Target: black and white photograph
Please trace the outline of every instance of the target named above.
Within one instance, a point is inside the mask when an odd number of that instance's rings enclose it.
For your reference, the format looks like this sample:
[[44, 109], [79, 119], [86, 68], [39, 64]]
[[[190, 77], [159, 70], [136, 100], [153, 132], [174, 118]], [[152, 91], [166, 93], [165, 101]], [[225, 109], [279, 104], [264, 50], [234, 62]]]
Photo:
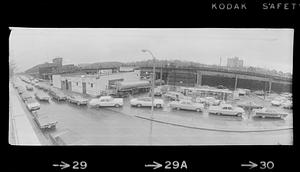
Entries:
[[294, 29], [290, 28], [56, 28], [10, 27], [9, 50], [9, 145], [55, 146], [84, 145], [104, 146], [109, 145], [161, 146], [170, 145], [196, 146], [211, 145], [293, 145], [293, 97], [292, 90]]

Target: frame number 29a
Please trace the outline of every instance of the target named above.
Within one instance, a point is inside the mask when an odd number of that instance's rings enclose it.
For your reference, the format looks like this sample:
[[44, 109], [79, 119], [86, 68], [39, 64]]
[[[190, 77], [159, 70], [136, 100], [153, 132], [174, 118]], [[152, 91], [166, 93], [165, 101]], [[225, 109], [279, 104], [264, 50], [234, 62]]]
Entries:
[[167, 169], [176, 169], [174, 170], [179, 169], [187, 169], [187, 165], [186, 161], [178, 162], [180, 161], [165, 161], [165, 165], [164, 168]]

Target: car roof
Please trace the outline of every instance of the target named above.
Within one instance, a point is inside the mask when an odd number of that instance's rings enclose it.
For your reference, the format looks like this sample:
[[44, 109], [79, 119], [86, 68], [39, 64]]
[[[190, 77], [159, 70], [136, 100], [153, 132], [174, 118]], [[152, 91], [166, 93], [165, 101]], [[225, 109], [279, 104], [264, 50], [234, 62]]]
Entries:
[[113, 97], [110, 96], [101, 96], [100, 99], [109, 99]]
[[181, 100], [178, 102], [183, 102], [194, 103], [192, 101], [188, 100]]
[[230, 104], [221, 104], [222, 107], [231, 107], [232, 109], [232, 105]]
[[36, 99], [30, 98], [26, 100], [28, 104], [29, 103], [36, 103], [38, 101], [34, 100]]

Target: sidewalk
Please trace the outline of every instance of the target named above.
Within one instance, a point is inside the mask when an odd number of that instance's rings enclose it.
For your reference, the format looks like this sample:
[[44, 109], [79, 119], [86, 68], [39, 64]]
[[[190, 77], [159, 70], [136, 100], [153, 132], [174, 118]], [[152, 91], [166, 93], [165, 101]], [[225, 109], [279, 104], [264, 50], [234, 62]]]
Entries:
[[26, 113], [22, 107], [21, 103], [17, 96], [18, 96], [16, 90], [15, 91], [10, 83], [9, 85], [9, 94], [10, 98], [9, 103], [10, 103], [9, 108], [10, 122], [12, 126], [8, 129], [10, 129], [9, 134], [10, 134], [9, 143], [12, 145], [41, 145], [41, 144], [27, 116], [26, 117]]

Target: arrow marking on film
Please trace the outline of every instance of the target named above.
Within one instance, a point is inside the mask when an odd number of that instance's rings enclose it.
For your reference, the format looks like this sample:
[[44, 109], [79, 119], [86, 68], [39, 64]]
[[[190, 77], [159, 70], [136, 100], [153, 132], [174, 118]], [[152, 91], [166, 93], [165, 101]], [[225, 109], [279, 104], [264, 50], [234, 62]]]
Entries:
[[158, 163], [154, 161], [152, 162], [155, 164], [146, 164], [145, 167], [154, 167], [153, 170], [157, 169], [158, 168], [162, 167], [162, 164]]
[[61, 170], [66, 168], [70, 167], [70, 165], [62, 161], [61, 160], [61, 164], [53, 164], [53, 166], [58, 167], [58, 166], [61, 167]]
[[254, 168], [258, 166], [257, 164], [250, 161], [249, 160], [249, 164], [241, 164], [242, 167], [251, 167], [248, 169], [250, 169]]

